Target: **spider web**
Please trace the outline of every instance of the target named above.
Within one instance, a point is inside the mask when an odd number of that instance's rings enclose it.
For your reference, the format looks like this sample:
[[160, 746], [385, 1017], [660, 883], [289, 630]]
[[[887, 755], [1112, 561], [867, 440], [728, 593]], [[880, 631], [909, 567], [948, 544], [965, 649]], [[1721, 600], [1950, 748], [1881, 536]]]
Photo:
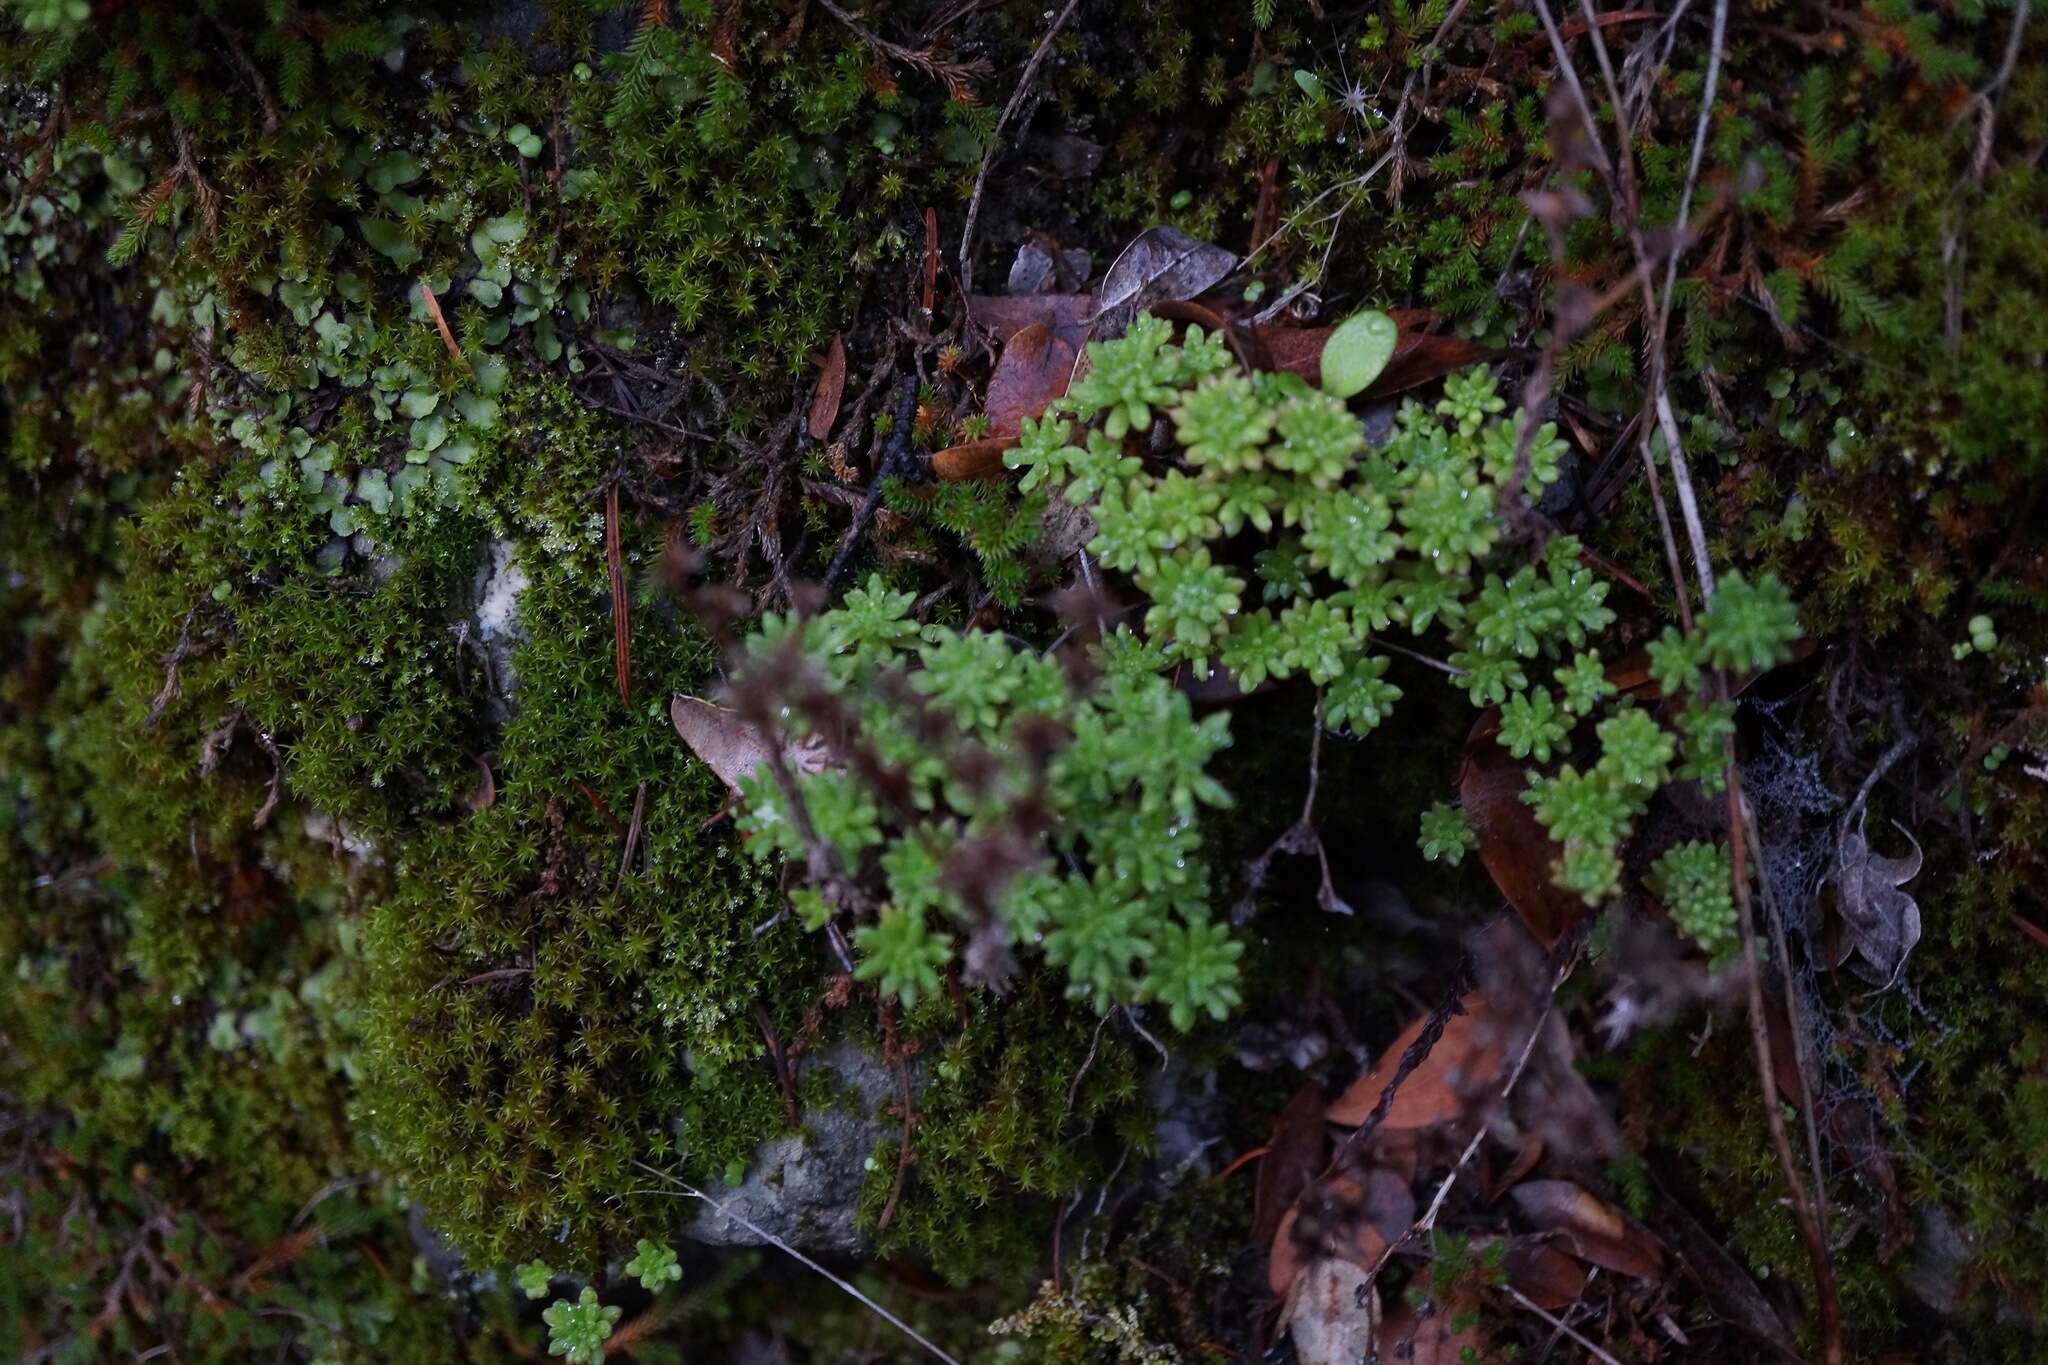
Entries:
[[[1838, 1030], [1823, 993], [1819, 970], [1825, 958], [1823, 910], [1819, 892], [1835, 862], [1835, 819], [1847, 801], [1826, 782], [1818, 746], [1801, 734], [1789, 711], [1793, 699], [1746, 703], [1762, 720], [1760, 751], [1741, 768], [1744, 791], [1753, 810], [1760, 842], [1759, 871], [1769, 898], [1781, 916], [1791, 961], [1779, 965], [1794, 1005], [1794, 1027], [1805, 1032], [1808, 1056], [1818, 1072], [1813, 1116], [1824, 1145], [1838, 1142], [1843, 1134], [1868, 1132], [1862, 1124], [1833, 1124], [1834, 1111], [1845, 1103], [1866, 1104], [1873, 1096], [1836, 1047]], [[1770, 935], [1762, 935], [1757, 946], [1766, 956], [1776, 952]], [[1851, 1150], [1852, 1162], [1868, 1154]]]

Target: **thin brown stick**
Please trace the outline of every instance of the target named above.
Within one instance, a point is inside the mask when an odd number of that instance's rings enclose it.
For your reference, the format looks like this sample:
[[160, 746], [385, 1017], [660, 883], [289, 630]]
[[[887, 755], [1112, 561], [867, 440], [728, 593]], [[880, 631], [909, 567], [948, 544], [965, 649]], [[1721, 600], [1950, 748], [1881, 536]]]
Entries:
[[964, 102], [971, 100], [972, 92], [969, 83], [972, 78], [988, 74], [991, 65], [984, 59], [960, 62], [939, 58], [932, 49], [912, 49], [880, 37], [860, 23], [854, 15], [830, 0], [817, 0], [818, 4], [878, 55], [891, 59], [942, 81], [953, 99]]
[[422, 300], [442, 339], [445, 347], [453, 359], [474, 379], [476, 374], [453, 335], [437, 296], [423, 278], [419, 283]]
[[1783, 1179], [1791, 1196], [1792, 1211], [1808, 1253], [1818, 1298], [1824, 1365], [1844, 1365], [1840, 1306], [1832, 1262], [1815, 1203], [1807, 1195], [1781, 1112], [1765, 1014], [1759, 956], [1748, 887], [1740, 775], [1730, 739], [1726, 752], [1731, 865], [1747, 985], [1749, 1026], [1765, 1118]]
[[978, 170], [966, 215], [959, 254], [960, 277], [962, 290], [971, 294], [972, 269], [971, 254], [974, 232], [988, 174], [999, 150], [1003, 131], [1023, 101], [1059, 33], [1078, 6], [1079, 0], [1069, 1], [1054, 19], [1034, 51], [992, 131]]
[[1814, 1184], [1816, 1218], [1825, 1239], [1828, 1222], [1824, 1165], [1819, 1137], [1816, 1096], [1818, 1076], [1802, 1014], [1802, 1000], [1790, 971], [1791, 953], [1784, 919], [1763, 855], [1763, 845], [1753, 808], [1744, 800], [1742, 810], [1749, 844], [1755, 851], [1759, 883], [1774, 948], [1783, 978], [1789, 1027], [1800, 1088], [1799, 1103], [1810, 1171]]
[[608, 805], [593, 789], [580, 780], [572, 780], [574, 785], [601, 815], [615, 836], [624, 839], [627, 835], [627, 829], [617, 818]]
[[655, 1192], [691, 1198], [706, 1204], [721, 1216], [740, 1226], [826, 1279], [913, 1340], [937, 1359], [949, 1365], [961, 1365], [957, 1360], [856, 1287], [772, 1233], [756, 1225], [731, 1207], [731, 1201], [721, 1201], [658, 1169], [636, 1160], [634, 1165], [659, 1179], [670, 1182], [670, 1187]]
[[801, 1128], [801, 1113], [793, 1069], [786, 1050], [779, 1038], [765, 1007], [757, 1003], [755, 1009], [756, 1022], [762, 1034], [776, 1072], [778, 1087], [784, 1097], [786, 1117], [792, 1129]]
[[1508, 1294], [1519, 1306], [1535, 1315], [1550, 1325], [1558, 1332], [1569, 1338], [1592, 1356], [1606, 1365], [1621, 1365], [1616, 1358], [1562, 1320], [1540, 1306], [1510, 1284], [1506, 1288]]
[[628, 827], [618, 873], [615, 885], [622, 885], [628, 873], [638, 848], [643, 829], [646, 805], [647, 785], [644, 781], [637, 785], [635, 800]]
[[884, 1054], [894, 1064], [899, 1080], [903, 1128], [894, 1180], [890, 1193], [878, 1216], [876, 1226], [878, 1231], [887, 1230], [907, 1183], [908, 1171], [913, 1159], [914, 1108], [908, 1066], [899, 1048], [893, 1006], [885, 1003], [882, 1010], [882, 1021], [884, 1028]]
[[[1558, 946], [1565, 952], [1552, 955], [1558, 965], [1552, 973], [1544, 1004], [1499, 1093], [1498, 1102], [1504, 1104], [1521, 1078], [1548, 1023], [1557, 992], [1575, 965], [1582, 933], [1569, 934]], [[1492, 1128], [1490, 1122], [1482, 1122], [1440, 1184], [1425, 1211], [1402, 1237], [1388, 1242], [1371, 1269], [1376, 1275], [1399, 1245], [1430, 1234], [1454, 1184]]]

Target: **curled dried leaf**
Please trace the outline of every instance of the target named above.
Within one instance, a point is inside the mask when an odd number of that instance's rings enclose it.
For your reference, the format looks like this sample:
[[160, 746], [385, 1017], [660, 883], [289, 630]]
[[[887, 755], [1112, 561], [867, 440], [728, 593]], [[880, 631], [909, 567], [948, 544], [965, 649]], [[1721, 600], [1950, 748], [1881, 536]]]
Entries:
[[837, 419], [842, 401], [847, 369], [847, 356], [842, 338], [835, 334], [822, 361], [820, 376], [807, 414], [807, 430], [813, 439], [823, 441], [827, 439]]
[[[1501, 1076], [1506, 1060], [1506, 1028], [1481, 992], [1473, 991], [1461, 999], [1463, 1012], [1448, 1019], [1440, 1038], [1421, 1063], [1395, 1090], [1390, 1109], [1379, 1131], [1422, 1129], [1460, 1118]], [[1419, 1037], [1428, 1020], [1426, 1015], [1415, 1020], [1383, 1051], [1373, 1068], [1354, 1082], [1325, 1113], [1330, 1122], [1354, 1127], [1364, 1122], [1399, 1069], [1403, 1052]]]
[[1893, 822], [1911, 846], [1911, 853], [1895, 859], [1876, 854], [1861, 827], [1843, 830], [1838, 840], [1836, 865], [1831, 875], [1838, 889], [1837, 903], [1844, 927], [1836, 957], [1836, 966], [1854, 957], [1853, 968], [1887, 987], [1896, 979], [1921, 935], [1921, 918], [1916, 899], [1902, 887], [1919, 874], [1923, 861], [1922, 851], [1910, 833]]
[[1020, 433], [1023, 419], [1039, 417], [1048, 405], [1065, 393], [1077, 360], [1076, 346], [1041, 321], [1019, 330], [1008, 339], [989, 382], [985, 411], [991, 423], [991, 435], [1012, 438]]
[[1553, 1233], [1555, 1245], [1587, 1263], [1642, 1279], [1658, 1279], [1664, 1268], [1664, 1250], [1660, 1242], [1618, 1210], [1574, 1182], [1565, 1180], [1525, 1181], [1509, 1193], [1520, 1214], [1539, 1231]]
[[[770, 757], [769, 739], [734, 710], [701, 698], [677, 694], [671, 700], [671, 721], [683, 741], [730, 789], [737, 791], [740, 780], [754, 774]], [[792, 767], [799, 773], [815, 773], [836, 766], [829, 748], [823, 739], [813, 735], [789, 747], [787, 756]]]
[[934, 453], [931, 457], [931, 471], [934, 477], [951, 482], [998, 477], [1004, 470], [1002, 453], [1016, 444], [1016, 436], [995, 436], [954, 446]]
[[1131, 241], [1108, 270], [1096, 294], [1097, 315], [1115, 312], [1133, 315], [1159, 302], [1195, 298], [1219, 282], [1237, 266], [1237, 256], [1223, 248], [1199, 240], [1173, 226], [1161, 225], [1147, 229]]

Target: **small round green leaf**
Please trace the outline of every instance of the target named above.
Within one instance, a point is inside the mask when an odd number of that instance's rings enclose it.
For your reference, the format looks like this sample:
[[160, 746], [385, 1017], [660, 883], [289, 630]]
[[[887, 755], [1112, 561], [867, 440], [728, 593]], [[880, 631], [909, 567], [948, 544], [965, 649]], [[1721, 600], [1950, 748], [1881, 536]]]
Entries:
[[1333, 329], [1326, 342], [1321, 358], [1321, 383], [1325, 392], [1341, 399], [1347, 399], [1363, 391], [1379, 376], [1393, 355], [1398, 336], [1398, 328], [1390, 316], [1375, 310], [1367, 310], [1353, 315]]

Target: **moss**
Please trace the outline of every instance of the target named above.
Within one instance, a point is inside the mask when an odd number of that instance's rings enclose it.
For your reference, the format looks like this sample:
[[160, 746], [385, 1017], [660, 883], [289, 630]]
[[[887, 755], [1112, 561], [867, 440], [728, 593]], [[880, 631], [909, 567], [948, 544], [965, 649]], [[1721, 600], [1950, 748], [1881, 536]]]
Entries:
[[985, 1278], [1012, 1283], [1043, 1256], [1059, 1204], [1106, 1175], [1119, 1150], [1149, 1147], [1139, 1062], [1128, 1039], [1089, 1012], [1061, 1001], [1049, 981], [1033, 975], [1004, 1000], [976, 992], [963, 1021], [945, 1000], [931, 1002], [908, 1021], [911, 1038], [920, 1040], [924, 1082], [916, 1097], [911, 1161], [887, 1228], [877, 1226], [898, 1184], [899, 1143], [885, 1143], [876, 1151], [862, 1195], [862, 1211], [882, 1251], [915, 1250], [929, 1257], [937, 1272], [956, 1285]]
[[[816, 7], [673, 5], [621, 17], [569, 2], [503, 12], [364, 4], [119, 6], [38, 35], [0, 17], [0, 252], [0, 969], [0, 1123], [22, 1135], [24, 1243], [0, 1242], [0, 1355], [139, 1353], [172, 1335], [194, 1357], [486, 1358], [540, 1348], [536, 1324], [486, 1288], [452, 1312], [405, 1228], [408, 1190], [485, 1266], [542, 1248], [599, 1276], [609, 1249], [676, 1221], [632, 1165], [675, 1155], [700, 1180], [724, 1176], [785, 1120], [752, 1011], [791, 1037], [820, 988], [820, 955], [789, 927], [752, 936], [781, 898], [708, 820], [723, 796], [667, 730], [662, 699], [712, 679], [711, 648], [654, 595], [636, 591], [633, 702], [615, 697], [599, 495], [620, 479], [633, 578], [661, 547], [653, 526], [717, 495], [725, 531], [781, 466], [775, 418], [798, 409], [810, 354], [843, 331], [855, 391], [897, 340], [872, 323], [917, 275], [928, 203], [949, 244], [995, 117], [874, 51]], [[2000, 748], [2037, 743], [2048, 590], [2011, 517], [2038, 496], [2048, 418], [2038, 335], [2048, 89], [2035, 28], [1997, 104], [1989, 174], [1973, 173], [1978, 119], [1954, 115], [1999, 59], [2011, 12], [1899, 5], [1783, 18], [1812, 50], [1735, 26], [1694, 224], [1729, 236], [1686, 260], [1676, 316], [1679, 403], [1717, 562], [1776, 568], [1856, 690], [1877, 671], [1924, 698], [1924, 802], [1876, 800], [1928, 843], [1918, 996], [1857, 1006], [1872, 1035], [1834, 1063], [1881, 1097], [1906, 1203], [1953, 1209], [1984, 1250], [1966, 1278], [1970, 1349], [2030, 1357], [1999, 1305], [2038, 1314], [2048, 1275], [2034, 1210], [2048, 1180], [2048, 1043], [2044, 967], [2020, 927], [2048, 833], [2039, 787]], [[1430, 305], [1462, 334], [1519, 343], [1548, 283], [1607, 289], [1630, 264], [1605, 212], [1573, 225], [1554, 268], [1519, 196], [1551, 173], [1543, 38], [1507, 8], [1471, 16], [1451, 34], [1394, 175], [1360, 178], [1442, 6], [1322, 19], [1130, 3], [1070, 27], [1041, 78], [1044, 115], [1007, 130], [978, 254], [987, 287], [1026, 224], [1111, 255], [1132, 230], [1162, 220], [1228, 243], [1288, 222], [1257, 265], [1326, 299]], [[1027, 980], [1009, 1001], [935, 1002], [902, 1025], [926, 1075], [904, 1187], [880, 1243], [997, 1287], [965, 1308], [910, 1310], [955, 1332], [992, 1294], [1014, 1308], [1066, 1200], [1144, 1148], [1146, 1049]], [[1642, 1101], [1649, 1158], [1692, 1174], [1737, 1252], [1777, 1280], [1806, 1274], [1755, 1110], [1708, 1083], [1743, 1062], [1726, 1036], [1697, 1059], [1663, 1035], [1615, 1066]], [[1325, 746], [1320, 820], [1347, 860], [1449, 906], [1491, 903], [1480, 873], [1417, 868], [1408, 817], [1450, 786], [1467, 715], [1418, 675], [1396, 736]], [[1025, 1339], [1056, 1359], [1097, 1359], [1096, 1319], [1129, 1310], [1132, 1342], [1210, 1349], [1154, 1268], [1199, 1294], [1243, 1210], [1222, 1187], [1184, 1193], [1067, 1286], [1082, 1315]], [[933, 619], [978, 617], [985, 588], [1031, 632], [1030, 506], [984, 488], [903, 493], [871, 539], [886, 569], [922, 590], [964, 581]], [[1315, 911], [1304, 859], [1269, 882], [1247, 974], [1254, 1012], [1385, 956], [1386, 939]], [[1247, 812], [1204, 832], [1218, 865], [1238, 865], [1280, 831], [1250, 813], [1296, 810], [1307, 745], [1301, 695], [1242, 712], [1226, 778]], [[485, 543], [497, 537], [529, 572], [516, 709], [505, 709], [463, 625]], [[1626, 301], [1566, 355], [1561, 378], [1595, 445], [1619, 439], [1643, 321]], [[1668, 220], [1682, 182], [1705, 50], [1683, 46], [1641, 106], [1646, 216]], [[1872, 1351], [1925, 1330], [1864, 1230], [1841, 1253], [1846, 1304]], [[1586, 537], [1660, 597], [1668, 570], [1639, 477]], [[1037, 41], [1042, 14], [1010, 5], [961, 21], [960, 46], [1013, 74]], [[822, 1342], [865, 1344], [866, 1313], [806, 1281], [784, 1286]], [[783, 546], [799, 574], [829, 558], [844, 511], [813, 495]], [[1010, 176], [1072, 131], [1110, 148], [1095, 176]], [[943, 444], [973, 397], [948, 360], [925, 394], [924, 444]], [[138, 1243], [177, 1273], [93, 1329]], [[898, 1152], [883, 1143], [862, 1199], [872, 1225], [895, 1189]], [[1236, 1113], [1273, 1113], [1283, 1082], [1229, 1078]], [[620, 875], [621, 824], [645, 790], [639, 861]], [[1996, 616], [1999, 647], [1954, 658], [1974, 614]], [[1844, 739], [1853, 782], [1891, 736]], [[487, 754], [496, 801], [470, 810]]]
[[[428, 822], [397, 854], [393, 897], [368, 909], [365, 941], [372, 964], [372, 1096], [363, 1111], [393, 1163], [463, 1247], [492, 1265], [538, 1255], [566, 1224], [572, 1250], [590, 1259], [605, 1242], [656, 1232], [674, 1209], [627, 1193], [642, 1182], [633, 1163], [664, 1159], [678, 1140], [691, 1167], [720, 1171], [780, 1122], [780, 1106], [762, 1082], [725, 1073], [751, 1065], [768, 1075], [752, 1004], [775, 997], [793, 962], [789, 929], [754, 938], [752, 928], [773, 913], [770, 888], [723, 835], [702, 832], [723, 796], [703, 767], [679, 763], [663, 705], [668, 694], [701, 686], [710, 657], [706, 644], [682, 631], [643, 630], [635, 646], [640, 703], [623, 709], [613, 688], [610, 616], [560, 561], [540, 559], [518, 609], [528, 640], [514, 655], [519, 710], [498, 739], [493, 805]], [[621, 874], [622, 828], [645, 790], [639, 858]], [[737, 1105], [718, 1093], [729, 1084], [741, 1087]], [[692, 1112], [716, 1126], [700, 1137]]]
[[[1232, 1358], [1231, 1349], [1213, 1337], [1212, 1307], [1229, 1288], [1231, 1262], [1217, 1250], [1234, 1245], [1247, 1234], [1245, 1201], [1214, 1181], [1193, 1180], [1149, 1203], [1128, 1228], [1111, 1240], [1100, 1257], [1071, 1262], [1066, 1283], [1042, 1282], [1033, 1303], [994, 1322], [989, 1331], [1006, 1342], [994, 1357], [999, 1360], [1028, 1359], [1054, 1365], [1145, 1365], [1166, 1361], [1213, 1365]], [[1067, 1231], [1079, 1241], [1089, 1219], [1081, 1215]]]

